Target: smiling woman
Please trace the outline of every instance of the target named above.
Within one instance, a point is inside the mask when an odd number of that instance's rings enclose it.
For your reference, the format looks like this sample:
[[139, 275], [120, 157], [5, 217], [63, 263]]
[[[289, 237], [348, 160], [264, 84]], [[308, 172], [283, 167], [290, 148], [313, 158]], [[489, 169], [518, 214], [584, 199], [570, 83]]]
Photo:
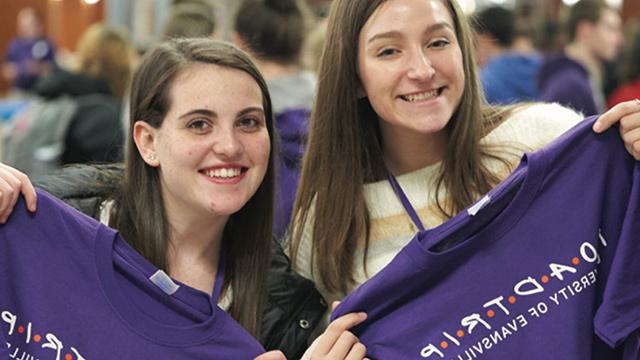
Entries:
[[[169, 92], [172, 105], [161, 126], [156, 129], [142, 119], [134, 124], [133, 136], [143, 158], [150, 166], [157, 167], [162, 175], [163, 193], [167, 213], [185, 228], [182, 232], [200, 230], [180, 218], [197, 211], [204, 218], [191, 220], [211, 224], [218, 222], [218, 228], [223, 228], [229, 216], [241, 209], [256, 191], [265, 175], [269, 161], [270, 141], [260, 88], [250, 75], [242, 71], [209, 64], [193, 64], [177, 75]], [[147, 154], [157, 154], [156, 160], [150, 161]], [[211, 83], [221, 84], [217, 87], [210, 87]]]
[[[155, 47], [146, 54], [134, 75], [131, 87], [130, 134], [123, 177], [119, 187], [117, 175], [108, 177], [105, 187], [112, 187], [111, 199], [99, 216], [123, 237], [55, 203], [49, 195], [43, 194], [42, 206], [33, 217], [19, 211], [0, 231], [3, 246], [12, 246], [6, 239], [15, 235], [28, 247], [50, 230], [61, 235], [51, 245], [64, 251], [49, 253], [45, 263], [52, 264], [71, 258], [79, 273], [89, 273], [88, 278], [70, 274], [73, 270], [42, 270], [47, 283], [72, 282], [81, 292], [63, 309], [50, 300], [40, 304], [44, 312], [58, 315], [47, 317], [24, 306], [32, 296], [19, 296], [41, 288], [35, 281], [21, 281], [20, 288], [1, 292], [10, 298], [0, 296], [0, 309], [7, 307], [19, 310], [19, 317], [38, 318], [38, 328], [53, 328], [55, 324], [64, 329], [54, 335], [73, 344], [87, 359], [104, 355], [94, 340], [98, 328], [73, 321], [83, 313], [95, 319], [96, 326], [122, 318], [122, 323], [107, 325], [114, 332], [100, 338], [105, 344], [120, 345], [117, 350], [110, 350], [109, 356], [120, 358], [146, 358], [161, 355], [170, 358], [253, 358], [265, 351], [253, 336], [259, 336], [262, 325], [262, 311], [267, 298], [267, 275], [270, 264], [273, 191], [273, 169], [272, 148], [273, 118], [266, 83], [248, 56], [231, 44], [203, 39], [170, 41]], [[0, 267], [19, 273], [23, 264], [44, 262], [33, 252], [25, 252], [21, 262], [0, 259]], [[235, 340], [228, 342], [215, 328], [228, 326]], [[9, 341], [15, 346], [22, 344], [9, 328]], [[28, 353], [40, 358], [39, 346], [27, 347]], [[118, 327], [133, 328], [138, 335], [121, 338], [127, 331]], [[95, 249], [95, 254], [85, 254], [86, 248]], [[91, 305], [91, 310], [73, 311]], [[218, 303], [232, 316], [227, 316]], [[101, 301], [103, 292], [107, 302]], [[58, 325], [65, 318], [65, 326]]]
[[[274, 171], [273, 148], [274, 129], [272, 108], [265, 81], [247, 55], [231, 44], [204, 39], [182, 39], [161, 44], [147, 53], [135, 74], [131, 90], [130, 134], [123, 177], [119, 171], [80, 168], [81, 177], [68, 172], [62, 186], [47, 186], [71, 203], [68, 188], [86, 187], [82, 195], [75, 191], [74, 205], [119, 231], [124, 237], [112, 245], [107, 241], [101, 241], [100, 279], [89, 283], [100, 287], [104, 278], [109, 284], [106, 294], [119, 316], [106, 309], [109, 320], [124, 318], [126, 323], [145, 332], [161, 333], [162, 344], [172, 347], [162, 358], [252, 358], [262, 352], [261, 345], [228, 317], [225, 310], [268, 349], [281, 349], [292, 358], [299, 358], [306, 348], [308, 338], [321, 317], [325, 306], [311, 283], [292, 272], [288, 260], [272, 235]], [[316, 354], [326, 359], [362, 359], [366, 348], [347, 330], [364, 319], [363, 314], [350, 314], [336, 320], [326, 335], [321, 336]], [[24, 193], [28, 207], [35, 212], [35, 193], [27, 177], [0, 163], [0, 188], [6, 180], [12, 190], [2, 191], [3, 206], [12, 207], [20, 190]], [[154, 347], [134, 346], [135, 351], [123, 346], [114, 358], [147, 358], [155, 353]], [[0, 227], [0, 238], [10, 230], [24, 231], [24, 222], [12, 220], [29, 218], [22, 206], [4, 227]], [[69, 326], [80, 333], [65, 334], [83, 346], [85, 357], [95, 353], [84, 330]], [[36, 211], [35, 232], [45, 227], [36, 220], [52, 214], [51, 197], [42, 193], [44, 209]], [[283, 358], [283, 352], [271, 351], [258, 356], [259, 360], [278, 360]], [[66, 243], [52, 241], [51, 246], [63, 250]], [[110, 275], [113, 268], [124, 269], [120, 277]], [[86, 265], [91, 267], [94, 256], [84, 256]], [[55, 284], [56, 276], [44, 277], [48, 284]], [[95, 305], [81, 300], [79, 307]], [[0, 247], [14, 244], [4, 239]], [[0, 310], [5, 301], [0, 290]], [[137, 297], [130, 294], [138, 291], [146, 295]], [[115, 336], [107, 336], [104, 341], [115, 341]], [[101, 291], [90, 291], [85, 295], [92, 296]], [[73, 239], [78, 237], [70, 233], [64, 238]], [[144, 269], [144, 277], [140, 280], [139, 269]], [[58, 308], [47, 303], [53, 313]]]
[[[467, 18], [455, 0], [334, 0], [331, 8], [308, 144], [290, 230], [290, 252], [295, 269], [314, 282], [327, 301], [341, 300], [346, 294], [372, 277], [388, 264], [419, 230], [437, 226], [480, 198], [509, 174], [525, 152], [539, 149], [577, 123], [582, 117], [570, 109], [551, 104], [529, 104], [500, 108], [486, 105], [479, 86], [474, 58], [473, 37]], [[640, 119], [640, 105], [629, 102], [602, 116], [607, 126], [621, 120], [620, 131], [629, 151], [639, 160], [640, 154], [633, 146], [640, 143]]]
[[[444, 155], [446, 143], [445, 127], [461, 101], [465, 78], [462, 65], [462, 53], [456, 36], [454, 22], [448, 9], [439, 2], [419, 2], [415, 4], [391, 2], [385, 2], [366, 22], [359, 35], [358, 66], [361, 84], [373, 109], [383, 121], [379, 123], [381, 133], [384, 140], [384, 152], [391, 170], [398, 173], [405, 173], [440, 161]], [[421, 158], [405, 158], [401, 149], [414, 146], [424, 148]]]

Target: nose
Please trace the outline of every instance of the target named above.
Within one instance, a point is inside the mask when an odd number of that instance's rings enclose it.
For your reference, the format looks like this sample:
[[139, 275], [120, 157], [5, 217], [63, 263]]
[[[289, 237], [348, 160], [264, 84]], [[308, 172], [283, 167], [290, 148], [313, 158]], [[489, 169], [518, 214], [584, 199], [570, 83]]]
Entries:
[[243, 150], [243, 146], [238, 134], [235, 128], [227, 129], [219, 128], [216, 132], [214, 142], [212, 148], [213, 152], [225, 158], [233, 158], [241, 154]]
[[407, 74], [410, 79], [421, 81], [425, 81], [431, 79], [435, 73], [435, 70], [429, 58], [422, 49], [418, 49], [420, 50], [413, 51], [409, 59], [408, 70]]

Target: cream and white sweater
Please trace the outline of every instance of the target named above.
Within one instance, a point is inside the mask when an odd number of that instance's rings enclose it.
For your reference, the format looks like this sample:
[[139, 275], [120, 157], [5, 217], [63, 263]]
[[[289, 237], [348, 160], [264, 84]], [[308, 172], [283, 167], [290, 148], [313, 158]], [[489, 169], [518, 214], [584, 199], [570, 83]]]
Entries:
[[[363, 193], [371, 221], [369, 249], [365, 260], [367, 273], [364, 272], [362, 246], [357, 247], [354, 258], [354, 271], [356, 287], [374, 275], [389, 263], [395, 256], [413, 237], [417, 233], [417, 229], [390, 186], [387, 180], [364, 185]], [[510, 152], [504, 155], [513, 165], [517, 165], [524, 152], [539, 149], [578, 123], [583, 118], [580, 114], [555, 104], [536, 104], [516, 111], [505, 121], [484, 138], [483, 143], [508, 147]], [[436, 178], [441, 164], [436, 164], [396, 177], [399, 183], [426, 228], [431, 228], [440, 224], [445, 220], [437, 208], [435, 201]], [[294, 267], [297, 272], [314, 281], [318, 289], [328, 303], [341, 299], [347, 294], [337, 293], [329, 293], [319, 280], [318, 271], [311, 266], [312, 225], [307, 225], [304, 230], [302, 242], [299, 250], [298, 259]], [[487, 160], [487, 165], [504, 179], [509, 173], [499, 161]], [[446, 190], [441, 190], [441, 199], [446, 199]], [[313, 219], [313, 210], [308, 217]], [[307, 224], [314, 223], [308, 220]]]

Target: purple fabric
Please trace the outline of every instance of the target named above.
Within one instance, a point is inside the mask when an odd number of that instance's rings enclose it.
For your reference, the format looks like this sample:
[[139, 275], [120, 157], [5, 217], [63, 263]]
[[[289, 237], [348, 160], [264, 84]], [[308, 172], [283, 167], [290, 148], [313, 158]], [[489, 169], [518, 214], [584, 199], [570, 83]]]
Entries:
[[289, 224], [294, 200], [299, 181], [301, 164], [305, 148], [307, 138], [308, 124], [310, 113], [307, 109], [290, 109], [276, 115], [276, 126], [279, 136], [279, 151], [278, 166], [274, 221], [273, 226], [273, 232], [278, 239], [282, 239], [286, 231]]
[[9, 346], [0, 352], [16, 359], [200, 359], [251, 359], [264, 351], [259, 343], [227, 314], [213, 303], [209, 295], [182, 284], [173, 295], [168, 295], [152, 283], [148, 278], [158, 270], [127, 244], [116, 232], [77, 212], [44, 192], [38, 191], [38, 212], [28, 215], [23, 201], [19, 202], [7, 224], [0, 227], [0, 334]]
[[540, 100], [546, 102], [557, 102], [581, 112], [584, 116], [594, 115], [599, 113], [594, 97], [589, 78], [589, 73], [582, 65], [569, 58], [562, 52], [547, 56], [542, 63], [538, 75], [538, 85], [540, 93]]
[[40, 75], [31, 74], [27, 71], [28, 63], [32, 61], [47, 63], [52, 63], [54, 59], [54, 48], [52, 43], [46, 38], [31, 39], [21, 38], [17, 38], [10, 43], [6, 53], [5, 60], [16, 65], [18, 73], [14, 86], [21, 89], [28, 90], [34, 86]]
[[599, 359], [620, 359], [623, 350], [632, 355], [638, 344], [636, 335], [640, 324], [640, 221], [640, 164], [628, 155], [615, 128], [601, 135], [591, 132], [592, 119], [581, 123], [543, 150], [527, 155], [513, 174], [489, 193], [492, 201], [472, 217], [466, 210], [442, 225], [418, 234], [385, 268], [343, 300], [331, 318], [355, 311], [368, 312], [367, 321], [352, 330], [367, 347], [367, 356], [373, 359]]

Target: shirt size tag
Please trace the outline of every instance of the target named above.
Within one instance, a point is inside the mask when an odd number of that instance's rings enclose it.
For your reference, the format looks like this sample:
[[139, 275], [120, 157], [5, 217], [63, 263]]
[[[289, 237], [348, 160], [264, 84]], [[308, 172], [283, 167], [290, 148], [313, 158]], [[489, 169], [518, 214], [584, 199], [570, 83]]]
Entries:
[[164, 292], [168, 295], [172, 295], [179, 289], [179, 285], [176, 284], [163, 270], [158, 270], [148, 279], [152, 282]]
[[468, 209], [467, 211], [470, 216], [474, 216], [483, 208], [491, 202], [491, 198], [487, 195], [485, 195], [485, 196]]

